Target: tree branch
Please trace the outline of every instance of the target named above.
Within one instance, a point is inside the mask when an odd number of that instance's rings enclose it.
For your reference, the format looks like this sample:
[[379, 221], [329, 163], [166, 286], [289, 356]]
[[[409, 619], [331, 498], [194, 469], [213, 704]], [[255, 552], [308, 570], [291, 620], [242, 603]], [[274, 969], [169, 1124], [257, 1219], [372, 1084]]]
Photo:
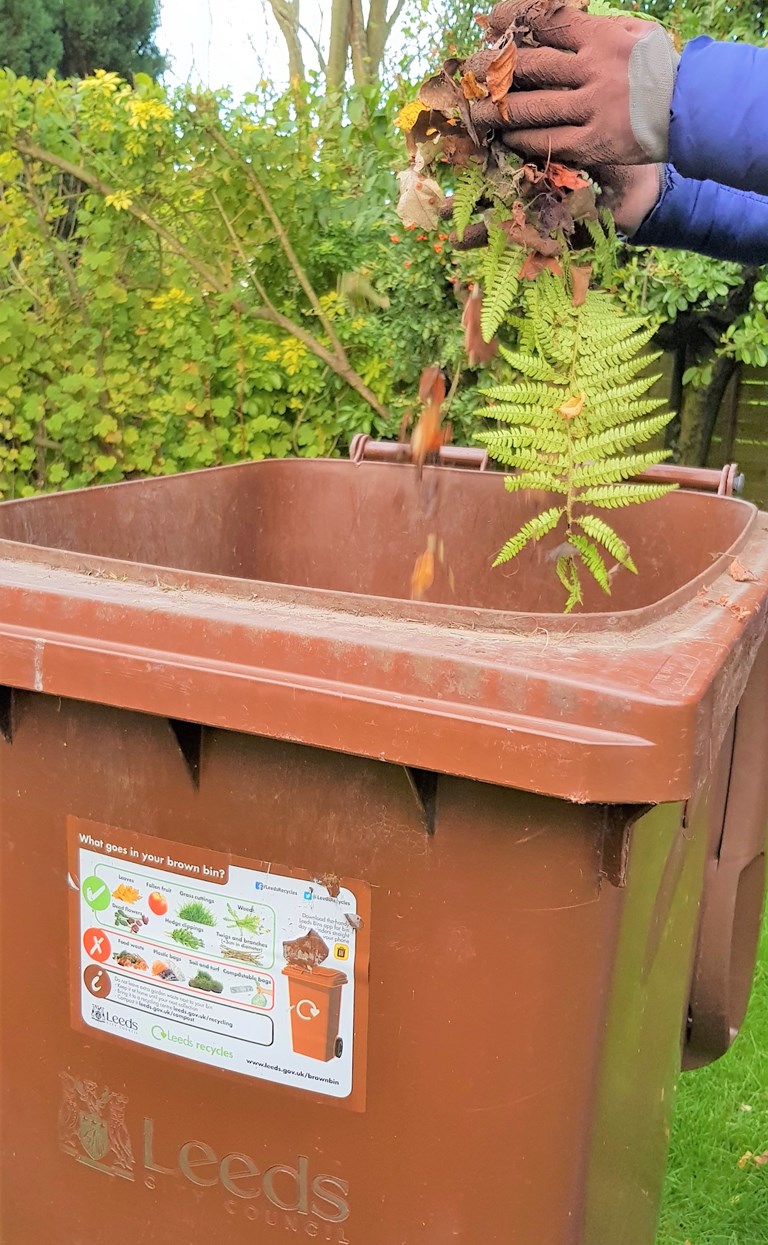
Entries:
[[[233, 308], [245, 316], [272, 323], [301, 342], [349, 385], [380, 416], [388, 418], [388, 411], [349, 363], [343, 349], [340, 354], [329, 350], [310, 333], [275, 308], [255, 274], [251, 274], [251, 281], [265, 305], [254, 308], [237, 299], [232, 302]], [[234, 286], [197, 257], [152, 214], [133, 201], [124, 210], [161, 238], [172, 252], [187, 263], [190, 267], [210, 288], [223, 295], [232, 295]], [[116, 194], [116, 190], [97, 175], [36, 144], [19, 133], [14, 145], [22, 156], [56, 168], [70, 175], [105, 197]]]
[[327, 61], [326, 80], [327, 89], [330, 94], [339, 93], [343, 90], [348, 56], [350, 10], [351, 0], [332, 0], [330, 43]]
[[332, 322], [325, 312], [304, 268], [294, 250], [291, 242], [268, 193], [250, 164], [243, 160], [220, 131], [206, 127], [206, 132], [227, 154], [233, 162], [238, 163], [243, 169], [250, 184], [254, 190], [270, 220], [280, 245], [295, 275], [314, 311], [323, 327], [334, 350], [342, 363], [347, 364], [346, 352], [334, 329]]
[[367, 36], [362, 5], [362, 0], [351, 0], [349, 43], [350, 47], [354, 81], [357, 87], [369, 86], [372, 80]]
[[270, 7], [287, 46], [289, 61], [289, 73], [291, 81], [295, 79], [304, 80], [305, 72], [300, 36], [299, 5], [299, 0], [269, 0]]

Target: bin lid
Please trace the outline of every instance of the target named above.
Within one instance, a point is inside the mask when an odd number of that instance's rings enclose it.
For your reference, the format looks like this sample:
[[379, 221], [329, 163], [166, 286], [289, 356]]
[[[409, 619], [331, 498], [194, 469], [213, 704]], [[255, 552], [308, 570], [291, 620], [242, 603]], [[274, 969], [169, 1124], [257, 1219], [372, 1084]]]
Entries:
[[[408, 465], [293, 460], [263, 462], [0, 504], [0, 684], [291, 741], [585, 802], [652, 803], [690, 797], [704, 776], [734, 713], [768, 623], [768, 518], [738, 499], [683, 492], [619, 513], [614, 526], [630, 544], [640, 575], [617, 574], [612, 598], [588, 594], [584, 613], [564, 617], [551, 548], [545, 541], [502, 571], [491, 570], [492, 555], [540, 500], [506, 493], [501, 475], [437, 468], [423, 477]], [[430, 601], [409, 600], [413, 561], [436, 532], [445, 554]]]

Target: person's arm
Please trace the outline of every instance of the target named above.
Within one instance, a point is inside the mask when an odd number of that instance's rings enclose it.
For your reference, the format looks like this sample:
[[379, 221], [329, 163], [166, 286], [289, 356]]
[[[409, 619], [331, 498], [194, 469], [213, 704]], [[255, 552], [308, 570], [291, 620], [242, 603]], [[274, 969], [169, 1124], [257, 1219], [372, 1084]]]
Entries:
[[707, 180], [696, 180], [683, 177], [674, 167], [666, 166], [663, 172], [660, 196], [655, 205], [629, 239], [633, 245], [650, 246], [689, 250], [718, 259], [753, 265], [768, 264], [768, 197], [739, 190]]
[[672, 102], [668, 155], [670, 162], [685, 177], [712, 181], [761, 195], [768, 194], [768, 49], [742, 44], [718, 43], [707, 37], [699, 37], [685, 47], [678, 70]]

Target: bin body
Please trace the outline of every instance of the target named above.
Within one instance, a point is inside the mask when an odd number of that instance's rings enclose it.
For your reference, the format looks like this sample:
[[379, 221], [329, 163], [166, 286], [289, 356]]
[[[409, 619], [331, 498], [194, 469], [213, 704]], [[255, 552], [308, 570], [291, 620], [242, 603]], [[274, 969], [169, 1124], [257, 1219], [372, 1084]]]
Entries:
[[[648, 620], [616, 647], [647, 682], [629, 734], [618, 717], [630, 696], [607, 670], [594, 723], [575, 672], [595, 646], [554, 619], [517, 658], [507, 632], [432, 625], [417, 612], [400, 623], [318, 603], [316, 616], [249, 585], [235, 603], [192, 584], [169, 593], [170, 571], [150, 576], [103, 562], [101, 575], [84, 574], [90, 555], [45, 553], [26, 502], [5, 521], [29, 525], [0, 547], [0, 681], [0, 825], [2, 829], [2, 1238], [5, 1245], [98, 1245], [117, 1223], [151, 1243], [167, 1236], [198, 1245], [217, 1233], [235, 1245], [289, 1237], [368, 1245], [606, 1245], [651, 1245], [664, 1170], [672, 1095], [681, 1060], [696, 960], [705, 879], [717, 858], [739, 774], [767, 760], [763, 737], [739, 731], [739, 713], [766, 695], [765, 602], [768, 556], [763, 528], [746, 506], [739, 556], [756, 576], [734, 587], [734, 603], [747, 617], [691, 599], [671, 622]], [[659, 759], [681, 731], [680, 755], [645, 772], [643, 757], [655, 751], [650, 698], [673, 724], [658, 733]], [[548, 699], [526, 716], [524, 690], [538, 660], [550, 663]], [[543, 790], [497, 781], [497, 750], [508, 770], [535, 762]], [[757, 797], [742, 813], [754, 834], [749, 864], [762, 856], [765, 810]], [[312, 969], [286, 966], [281, 943], [306, 938]], [[445, 677], [422, 719], [408, 694], [435, 683], [435, 671]], [[438, 772], [433, 755], [460, 756], [459, 702], [466, 716], [463, 763]], [[408, 680], [392, 655], [415, 639], [435, 648], [408, 652]], [[556, 786], [578, 774], [583, 784], [568, 801]], [[680, 648], [693, 635], [705, 677]], [[373, 697], [373, 667], [394, 698]], [[315, 1018], [324, 1026], [317, 1046], [308, 1037]], [[360, 650], [370, 665], [363, 697]], [[317, 716], [312, 701], [337, 692]], [[189, 903], [208, 905], [213, 927]], [[352, 730], [348, 702], [362, 705]], [[609, 774], [615, 752], [624, 772]]]

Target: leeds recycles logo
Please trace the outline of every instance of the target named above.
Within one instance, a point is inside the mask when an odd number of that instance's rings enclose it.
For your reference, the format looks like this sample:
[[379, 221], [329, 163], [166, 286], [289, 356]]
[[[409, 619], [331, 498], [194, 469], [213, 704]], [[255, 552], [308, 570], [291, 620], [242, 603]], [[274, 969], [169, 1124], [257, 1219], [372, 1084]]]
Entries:
[[80, 1162], [109, 1174], [132, 1180], [135, 1161], [132, 1144], [124, 1119], [128, 1098], [107, 1089], [100, 1089], [95, 1082], [78, 1078], [63, 1071], [60, 1075], [62, 1096], [59, 1112], [59, 1139], [62, 1150]]

